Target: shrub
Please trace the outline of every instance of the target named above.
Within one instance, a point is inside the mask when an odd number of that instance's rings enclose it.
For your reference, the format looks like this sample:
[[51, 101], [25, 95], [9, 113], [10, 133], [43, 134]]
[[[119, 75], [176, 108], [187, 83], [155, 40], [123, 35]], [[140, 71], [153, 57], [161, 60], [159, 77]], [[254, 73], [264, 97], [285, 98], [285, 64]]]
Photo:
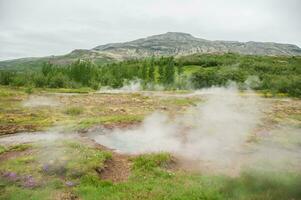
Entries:
[[52, 88], [62, 88], [66, 87], [69, 81], [68, 77], [60, 73], [61, 74], [58, 74], [52, 77], [51, 78], [49, 82], [49, 87]]
[[28, 80], [27, 76], [23, 75], [21, 75], [13, 77], [11, 84], [11, 85], [16, 86], [23, 86], [28, 85], [30, 81]]
[[39, 74], [35, 76], [34, 79], [34, 83], [35, 87], [43, 87], [47, 86], [48, 82], [47, 79], [48, 78], [42, 75], [43, 74]]

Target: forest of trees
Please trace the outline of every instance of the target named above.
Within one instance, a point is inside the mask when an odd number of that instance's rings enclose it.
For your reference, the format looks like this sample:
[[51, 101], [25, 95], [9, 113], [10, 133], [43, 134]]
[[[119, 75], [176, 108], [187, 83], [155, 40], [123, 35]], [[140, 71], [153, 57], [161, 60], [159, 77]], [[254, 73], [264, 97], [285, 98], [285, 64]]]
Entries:
[[0, 71], [0, 84], [5, 85], [35, 87], [41, 88], [45, 87], [52, 88], [71, 88], [90, 87], [96, 90], [104, 86], [108, 86], [114, 88], [119, 88], [123, 86], [126, 81], [137, 79], [141, 80], [143, 87], [150, 85], [161, 85], [168, 89], [196, 89], [214, 86], [221, 86], [225, 85], [230, 81], [235, 81], [243, 88], [246, 84], [252, 88], [258, 90], [268, 91], [274, 93], [285, 93], [291, 96], [301, 96], [301, 57], [282, 57], [260, 56], [244, 56], [230, 53], [221, 55], [211, 55], [207, 54], [201, 55], [192, 55], [179, 58], [169, 57], [163, 57], [157, 58], [153, 57], [140, 60], [129, 60], [121, 62], [98, 65], [86, 60], [79, 60], [67, 66], [61, 66], [48, 63], [44, 63], [39, 70], [33, 71]]
[[183, 70], [176, 70], [175, 62], [173, 57], [163, 58], [163, 57], [156, 60], [153, 58], [142, 60], [132, 60], [116, 63], [107, 64], [99, 66], [89, 61], [79, 60], [65, 67], [56, 65], [49, 63], [44, 63], [40, 71], [30, 72], [20, 72], [0, 71], [0, 84], [4, 85], [23, 86], [43, 87], [56, 88], [61, 88], [65, 87], [67, 88], [90, 87], [94, 89], [97, 89], [102, 86], [109, 86], [113, 88], [118, 88], [122, 87], [125, 81], [128, 80], [138, 79], [142, 80], [143, 84], [151, 83], [156, 84], [161, 84], [172, 89], [176, 75], [181, 75], [178, 73], [183, 73]]

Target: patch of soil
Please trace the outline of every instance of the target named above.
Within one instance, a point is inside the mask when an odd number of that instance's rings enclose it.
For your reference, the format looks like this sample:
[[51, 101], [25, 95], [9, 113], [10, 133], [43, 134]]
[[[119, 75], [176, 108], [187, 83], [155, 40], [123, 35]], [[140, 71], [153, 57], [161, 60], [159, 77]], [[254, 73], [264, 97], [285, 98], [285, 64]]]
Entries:
[[113, 183], [126, 181], [128, 178], [130, 174], [130, 170], [131, 168], [128, 156], [119, 154], [113, 153], [112, 158], [106, 161], [105, 163], [105, 167], [98, 171], [100, 178], [104, 180], [109, 180], [113, 182]]
[[82, 142], [95, 148], [105, 151], [110, 151], [112, 154], [112, 158], [108, 160], [105, 162], [105, 166], [96, 170], [99, 174], [100, 178], [103, 180], [108, 180], [114, 182], [112, 183], [122, 182], [127, 180], [130, 174], [131, 168], [131, 164], [130, 160], [131, 156], [124, 154], [120, 154], [113, 151], [113, 150], [106, 147], [97, 143], [93, 140], [89, 138], [82, 136], [81, 139]]
[[36, 131], [37, 127], [33, 125], [18, 125], [12, 124], [8, 124], [6, 125], [0, 125], [0, 135], [12, 134], [22, 132], [29, 132]]
[[69, 191], [65, 191], [67, 192], [63, 192], [56, 194], [58, 195], [55, 195], [54, 199], [57, 200], [79, 200], [79, 199], [76, 195]]
[[118, 122], [120, 123], [104, 124], [103, 126], [104, 128], [109, 129], [116, 129], [114, 128], [122, 129], [126, 129], [133, 128], [139, 125], [140, 124], [142, 123], [140, 122]]
[[28, 156], [33, 154], [33, 149], [27, 149], [23, 151], [10, 151], [0, 154], [0, 163], [7, 160], [12, 159], [14, 159], [18, 157], [24, 156]]
[[117, 122], [119, 123], [114, 123], [98, 125], [93, 126], [89, 128], [80, 130], [79, 132], [81, 133], [102, 132], [106, 132], [110, 131], [114, 129], [129, 129], [137, 127], [142, 122]]

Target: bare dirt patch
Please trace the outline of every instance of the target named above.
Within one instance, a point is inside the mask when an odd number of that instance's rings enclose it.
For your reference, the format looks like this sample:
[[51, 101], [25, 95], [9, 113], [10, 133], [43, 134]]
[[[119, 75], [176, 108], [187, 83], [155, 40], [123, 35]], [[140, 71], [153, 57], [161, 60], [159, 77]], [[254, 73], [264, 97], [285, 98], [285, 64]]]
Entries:
[[128, 178], [130, 174], [131, 165], [128, 156], [115, 153], [113, 153], [112, 158], [106, 161], [105, 163], [105, 167], [98, 171], [99, 173], [100, 178], [104, 180], [109, 180], [113, 182], [113, 183], [126, 181]]
[[36, 126], [32, 125], [23, 125], [11, 124], [8, 124], [4, 125], [0, 125], [0, 135], [11, 134], [22, 132], [31, 132], [36, 130], [37, 128]]
[[32, 155], [33, 153], [33, 149], [27, 149], [23, 151], [9, 151], [2, 154], [0, 154], [0, 163], [10, 159], [14, 159], [19, 157]]
[[72, 193], [73, 192], [67, 191], [65, 192], [59, 193], [55, 195], [54, 200], [79, 200], [79, 197]]
[[130, 156], [125, 154], [120, 154], [113, 151], [113, 150], [106, 147], [97, 143], [93, 140], [83, 136], [82, 138], [81, 136], [81, 142], [82, 142], [93, 147], [101, 150], [108, 151], [112, 152], [112, 158], [106, 161], [104, 167], [97, 169], [97, 171], [99, 175], [102, 180], [108, 180], [113, 182], [114, 183], [122, 182], [127, 180], [130, 174], [131, 168]]

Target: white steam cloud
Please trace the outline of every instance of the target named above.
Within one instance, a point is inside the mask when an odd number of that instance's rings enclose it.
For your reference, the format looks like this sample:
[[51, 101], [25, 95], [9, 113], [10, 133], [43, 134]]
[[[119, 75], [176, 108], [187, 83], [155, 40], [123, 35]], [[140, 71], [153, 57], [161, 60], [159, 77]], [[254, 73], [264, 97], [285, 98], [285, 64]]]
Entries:
[[165, 89], [164, 86], [157, 84], [152, 83], [148, 83], [145, 85], [144, 85], [142, 80], [138, 79], [134, 79], [129, 81], [124, 81], [123, 85], [122, 87], [117, 89], [113, 89], [109, 87], [103, 87], [97, 92], [100, 93], [131, 93], [140, 92], [144, 90], [159, 91], [161, 91]]
[[23, 106], [26, 107], [45, 107], [43, 106], [52, 107], [59, 106], [61, 105], [59, 101], [53, 97], [49, 96], [41, 96], [31, 95], [33, 96], [29, 96], [29, 98], [27, 100], [23, 101]]
[[230, 170], [233, 168], [240, 167], [239, 158], [248, 138], [253, 130], [256, 128], [261, 118], [261, 104], [258, 103], [258, 97], [255, 95], [240, 95], [238, 89], [233, 85], [226, 88], [214, 88], [197, 91], [195, 95], [201, 95], [206, 98], [206, 102], [190, 108], [187, 114], [171, 119], [165, 114], [161, 113], [155, 113], [146, 118], [142, 124], [138, 127], [126, 130], [116, 129], [109, 133], [93, 133], [92, 136], [95, 141], [101, 144], [125, 153], [135, 154], [165, 151], [173, 153], [181, 157], [187, 158], [199, 162], [202, 168], [209, 167], [211, 170], [213, 166], [219, 169], [225, 169]]

